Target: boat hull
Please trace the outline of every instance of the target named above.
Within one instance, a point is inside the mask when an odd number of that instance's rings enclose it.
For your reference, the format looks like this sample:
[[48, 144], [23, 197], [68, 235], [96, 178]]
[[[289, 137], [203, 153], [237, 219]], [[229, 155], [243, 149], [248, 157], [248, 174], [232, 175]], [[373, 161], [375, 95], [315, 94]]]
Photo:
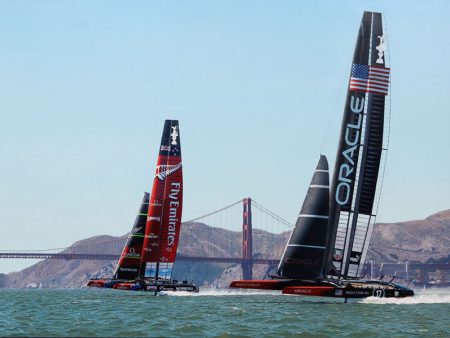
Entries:
[[[230, 288], [253, 289], [279, 290], [283, 290], [285, 288], [290, 286], [294, 286], [298, 284], [297, 280], [282, 279], [278, 280], [277, 279], [273, 280], [240, 280], [231, 282]], [[312, 281], [308, 282], [302, 281], [307, 285], [317, 285]]]
[[121, 282], [121, 280], [105, 279], [90, 279], [87, 284], [88, 287], [107, 288], [111, 288], [117, 283]]
[[277, 290], [281, 290], [283, 294], [291, 295], [329, 297], [348, 298], [361, 298], [372, 297], [389, 298], [393, 297], [398, 298], [409, 297], [414, 295], [413, 290], [398, 284], [380, 281], [345, 281], [323, 280], [319, 281], [299, 280], [241, 280], [230, 283], [230, 288], [258, 289]]
[[125, 280], [91, 279], [87, 284], [88, 287], [106, 288], [110, 288], [119, 290], [138, 291], [147, 291], [151, 292], [168, 291], [199, 292], [199, 288], [195, 285], [191, 283], [183, 283], [172, 281], [149, 281]]

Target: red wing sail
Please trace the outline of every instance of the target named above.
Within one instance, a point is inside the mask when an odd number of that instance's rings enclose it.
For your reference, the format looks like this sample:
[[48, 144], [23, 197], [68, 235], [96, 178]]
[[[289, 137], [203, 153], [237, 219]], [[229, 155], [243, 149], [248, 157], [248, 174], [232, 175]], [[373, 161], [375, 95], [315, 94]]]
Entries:
[[149, 205], [140, 271], [140, 276], [146, 278], [151, 278], [170, 279], [172, 274], [173, 266], [176, 256], [180, 230], [182, 210], [182, 196], [183, 190], [181, 150], [178, 120], [166, 120], [165, 122], [153, 185]]
[[141, 254], [143, 246], [149, 200], [149, 193], [146, 192], [143, 199], [136, 219], [125, 246], [119, 259], [114, 276], [115, 279], [135, 279], [138, 275], [141, 259]]

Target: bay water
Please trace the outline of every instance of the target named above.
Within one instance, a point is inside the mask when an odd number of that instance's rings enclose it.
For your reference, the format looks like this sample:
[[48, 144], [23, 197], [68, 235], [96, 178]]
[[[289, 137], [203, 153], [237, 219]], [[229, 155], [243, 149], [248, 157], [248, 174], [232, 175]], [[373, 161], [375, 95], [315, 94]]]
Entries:
[[450, 289], [433, 289], [416, 291], [416, 297], [400, 299], [369, 298], [360, 300], [351, 300], [347, 305], [340, 299], [281, 295], [280, 292], [219, 289], [203, 289], [197, 294], [178, 292], [154, 297], [151, 293], [89, 288], [85, 289], [0, 289], [0, 336], [129, 336], [176, 337], [180, 336], [195, 337], [287, 337], [291, 336], [310, 337], [450, 337]]

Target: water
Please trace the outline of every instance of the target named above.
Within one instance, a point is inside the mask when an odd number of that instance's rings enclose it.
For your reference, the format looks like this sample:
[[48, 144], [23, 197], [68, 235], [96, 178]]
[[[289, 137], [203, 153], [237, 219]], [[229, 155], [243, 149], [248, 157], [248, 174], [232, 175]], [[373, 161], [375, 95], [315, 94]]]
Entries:
[[16, 289], [0, 289], [0, 336], [155, 336], [172, 337], [176, 336], [251, 337], [297, 336], [314, 337], [421, 337], [450, 337], [450, 289], [435, 289], [419, 291], [416, 297], [401, 299], [384, 299], [370, 298], [345, 304], [342, 300], [310, 297], [284, 296], [277, 292], [237, 290], [203, 290], [198, 294], [176, 293], [155, 297], [147, 293], [101, 289]]

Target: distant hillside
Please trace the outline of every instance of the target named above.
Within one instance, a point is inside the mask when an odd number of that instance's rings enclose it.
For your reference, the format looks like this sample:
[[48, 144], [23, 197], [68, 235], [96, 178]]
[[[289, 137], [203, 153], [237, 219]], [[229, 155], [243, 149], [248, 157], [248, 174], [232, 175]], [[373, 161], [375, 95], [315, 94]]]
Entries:
[[[373, 233], [368, 258], [376, 261], [393, 262], [410, 260], [424, 262], [431, 258], [437, 259], [448, 256], [450, 252], [450, 210], [445, 210], [432, 215], [423, 220], [419, 220], [387, 224], [387, 223], [376, 224]], [[114, 261], [70, 260], [51, 260], [47, 259], [19, 272], [10, 273], [6, 275], [0, 273], [0, 287], [18, 288], [39, 286], [46, 287], [69, 288], [83, 287], [90, 277], [111, 276], [115, 265]], [[211, 253], [219, 253], [224, 256], [235, 257], [240, 255], [241, 249], [242, 233], [218, 228], [213, 228], [201, 223], [184, 224], [178, 253], [192, 256], [200, 255], [204, 252]], [[241, 270], [239, 265], [233, 264], [223, 264], [176, 262], [173, 278], [193, 280], [200, 285], [206, 285], [227, 286], [231, 280], [241, 278]], [[278, 235], [255, 229], [253, 234], [255, 245], [259, 245], [255, 251], [271, 253], [271, 257], [276, 258], [281, 257], [289, 236], [289, 231]], [[108, 243], [119, 237], [106, 236], [96, 236], [76, 242], [73, 246], [103, 242], [103, 252], [109, 254], [118, 254], [117, 250], [124, 245], [126, 236], [120, 237], [124, 243], [118, 246]], [[268, 266], [260, 265], [255, 265], [253, 272], [255, 278], [262, 278], [267, 274]], [[209, 242], [206, 238], [214, 238], [214, 243]]]
[[[78, 260], [46, 259], [19, 272], [14, 272], [7, 275], [5, 286], [16, 288], [21, 288], [29, 286], [38, 285], [48, 288], [64, 288], [81, 287], [91, 276], [100, 275], [107, 275], [112, 273], [115, 262], [111, 261]], [[118, 237], [108, 236], [97, 236], [75, 242], [72, 246], [89, 245], [87, 244], [106, 242], [116, 239]], [[114, 250], [105, 246], [105, 254], [115, 254]]]
[[376, 224], [371, 241], [369, 252], [369, 259], [373, 259], [379, 261], [395, 262], [408, 260], [413, 261], [424, 262], [431, 258], [440, 258], [450, 254], [450, 210], [445, 210], [432, 215], [423, 220], [419, 220], [395, 223], [384, 223]]

